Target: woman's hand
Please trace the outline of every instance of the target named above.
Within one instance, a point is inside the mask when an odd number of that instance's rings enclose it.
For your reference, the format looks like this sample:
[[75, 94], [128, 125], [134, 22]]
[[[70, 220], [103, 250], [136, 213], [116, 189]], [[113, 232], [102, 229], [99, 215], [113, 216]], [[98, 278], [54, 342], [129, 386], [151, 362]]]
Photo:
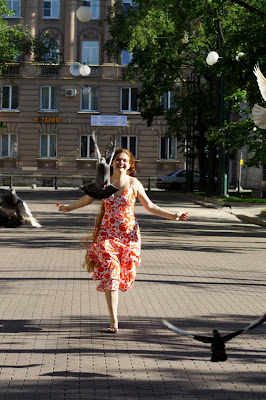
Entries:
[[87, 195], [85, 195], [78, 200], [74, 202], [69, 205], [62, 205], [59, 203], [57, 203], [58, 209], [59, 212], [64, 213], [69, 212], [88, 205], [92, 203], [94, 200], [95, 199]]
[[184, 213], [176, 213], [175, 216], [175, 218], [173, 219], [177, 220], [181, 220], [186, 221], [189, 217], [187, 212], [182, 212]]
[[62, 213], [70, 212], [71, 210], [70, 206], [62, 205], [60, 204], [58, 208], [58, 211]]

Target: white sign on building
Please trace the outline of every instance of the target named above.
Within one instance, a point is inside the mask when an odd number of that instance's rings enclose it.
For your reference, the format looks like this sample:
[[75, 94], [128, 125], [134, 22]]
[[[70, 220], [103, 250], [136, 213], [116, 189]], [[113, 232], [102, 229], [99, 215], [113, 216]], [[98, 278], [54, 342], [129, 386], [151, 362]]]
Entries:
[[91, 126], [127, 126], [127, 116], [106, 115], [92, 115], [91, 118]]

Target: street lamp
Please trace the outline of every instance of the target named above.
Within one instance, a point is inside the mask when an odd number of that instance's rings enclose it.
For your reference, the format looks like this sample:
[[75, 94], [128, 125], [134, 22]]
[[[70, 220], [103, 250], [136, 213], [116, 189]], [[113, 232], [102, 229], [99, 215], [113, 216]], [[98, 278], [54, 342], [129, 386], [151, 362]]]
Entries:
[[[87, 22], [91, 20], [92, 16], [91, 2], [83, 1], [83, 6], [81, 6], [77, 9], [76, 14], [77, 19], [82, 22]], [[75, 62], [70, 65], [70, 72], [73, 76], [77, 77], [81, 75], [81, 76], [86, 77], [90, 75], [91, 71], [90, 67], [88, 65], [84, 64], [83, 65], [78, 62]]]
[[81, 6], [77, 9], [76, 14], [77, 19], [82, 22], [86, 22], [90, 21], [92, 17], [91, 2], [83, 1], [83, 6]]
[[[219, 145], [219, 182], [218, 180], [219, 188], [219, 193], [228, 196], [228, 159], [227, 161], [228, 153], [228, 148], [226, 152], [224, 143]], [[219, 114], [219, 120], [216, 122], [220, 129], [223, 125], [224, 119], [224, 79], [222, 74], [219, 80], [219, 93], [217, 99], [217, 105], [219, 105], [218, 116]], [[210, 66], [216, 64], [220, 57], [218, 53], [212, 50], [206, 57], [206, 63]]]
[[211, 66], [215, 64], [218, 60], [220, 58], [217, 52], [213, 51], [212, 51], [207, 55], [206, 59], [206, 63]]

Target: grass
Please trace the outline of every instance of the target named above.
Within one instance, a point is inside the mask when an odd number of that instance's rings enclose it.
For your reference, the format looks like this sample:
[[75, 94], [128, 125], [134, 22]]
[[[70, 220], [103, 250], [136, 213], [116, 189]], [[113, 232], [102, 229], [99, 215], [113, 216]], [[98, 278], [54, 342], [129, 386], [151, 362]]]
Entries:
[[[221, 196], [204, 192], [195, 191], [193, 194], [212, 200], [217, 200], [223, 202], [247, 203], [254, 204], [266, 204], [266, 198], [251, 198], [251, 191], [249, 192], [245, 192], [239, 193], [237, 192], [229, 193], [229, 197], [221, 197]], [[167, 190], [166, 191], [161, 193], [189, 193], [185, 190], [180, 189], [178, 190]]]
[[237, 193], [233, 193], [231, 196], [229, 192], [229, 197], [221, 197], [202, 192], [195, 192], [195, 194], [211, 199], [213, 199], [221, 201], [232, 202], [245, 203], [266, 204], [266, 198], [251, 198], [251, 192]]
[[266, 199], [258, 198], [244, 198], [232, 197], [231, 196], [224, 198], [218, 198], [218, 200], [233, 202], [246, 203], [265, 203], [266, 205]]

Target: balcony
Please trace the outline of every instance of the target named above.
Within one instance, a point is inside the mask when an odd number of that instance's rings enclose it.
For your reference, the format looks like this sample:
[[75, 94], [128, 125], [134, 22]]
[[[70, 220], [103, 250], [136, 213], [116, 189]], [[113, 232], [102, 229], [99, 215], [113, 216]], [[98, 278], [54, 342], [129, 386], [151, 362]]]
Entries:
[[58, 77], [59, 75], [60, 69], [60, 65], [54, 64], [42, 64], [44, 65], [40, 65], [40, 74], [41, 76], [54, 77]]
[[2, 70], [2, 76], [5, 77], [11, 77], [18, 76], [20, 75], [20, 71], [21, 65], [20, 63], [10, 63], [3, 67]]
[[97, 67], [90, 67], [91, 71], [89, 77], [92, 78], [99, 78], [100, 76], [100, 67], [96, 66]]

